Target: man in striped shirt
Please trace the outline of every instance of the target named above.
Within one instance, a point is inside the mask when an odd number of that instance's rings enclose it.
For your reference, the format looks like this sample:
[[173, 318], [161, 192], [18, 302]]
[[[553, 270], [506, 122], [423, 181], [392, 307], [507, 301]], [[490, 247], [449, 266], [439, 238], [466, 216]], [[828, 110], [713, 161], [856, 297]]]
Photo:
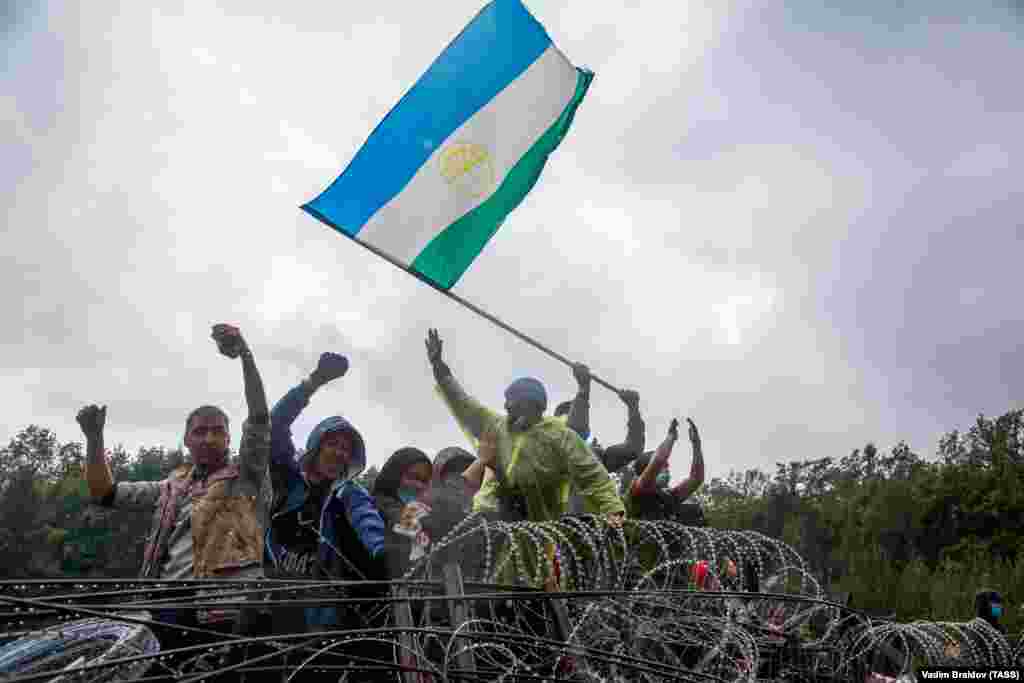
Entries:
[[[155, 513], [144, 556], [141, 577], [167, 580], [216, 578], [233, 580], [262, 579], [263, 530], [269, 485], [266, 476], [270, 442], [270, 419], [262, 381], [249, 348], [238, 329], [229, 325], [216, 325], [211, 334], [223, 356], [241, 359], [248, 415], [243, 427], [237, 462], [229, 462], [229, 417], [216, 406], [200, 406], [186, 418], [184, 442], [191, 460], [160, 481], [115, 482], [104, 449], [105, 406], [87, 405], [76, 416], [88, 442], [85, 475], [91, 497], [102, 506], [125, 509], [151, 509]], [[159, 620], [186, 626], [199, 626], [230, 630], [238, 610], [192, 610], [163, 610], [156, 615]], [[165, 636], [179, 646], [189, 642], [178, 629], [170, 629]]]

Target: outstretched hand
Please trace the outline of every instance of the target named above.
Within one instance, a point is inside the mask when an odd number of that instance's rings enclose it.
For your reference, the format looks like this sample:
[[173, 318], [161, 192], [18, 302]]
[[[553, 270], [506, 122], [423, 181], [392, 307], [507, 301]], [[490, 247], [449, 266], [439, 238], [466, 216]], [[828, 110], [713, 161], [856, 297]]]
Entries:
[[100, 407], [96, 405], [89, 405], [82, 408], [77, 414], [76, 419], [87, 439], [93, 439], [102, 435], [105, 426], [106, 406]]
[[678, 428], [679, 422], [677, 418], [673, 418], [668, 429], [668, 435], [674, 440], [678, 438]]
[[343, 355], [330, 352], [325, 352], [320, 356], [317, 367], [312, 374], [313, 378], [322, 384], [344, 376], [349, 368], [349, 360]]
[[430, 328], [428, 331], [428, 336], [425, 343], [427, 351], [428, 359], [432, 364], [436, 364], [442, 361], [442, 341], [436, 329]]
[[217, 344], [219, 352], [229, 358], [238, 358], [246, 348], [246, 344], [238, 327], [228, 324], [218, 324], [213, 326], [211, 336]]

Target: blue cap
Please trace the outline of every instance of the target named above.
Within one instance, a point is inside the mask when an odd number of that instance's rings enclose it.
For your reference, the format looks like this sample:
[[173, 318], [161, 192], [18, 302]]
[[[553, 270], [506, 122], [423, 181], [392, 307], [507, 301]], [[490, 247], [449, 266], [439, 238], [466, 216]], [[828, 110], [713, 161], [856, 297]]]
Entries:
[[515, 380], [505, 391], [505, 396], [508, 401], [513, 402], [521, 400], [531, 400], [537, 402], [541, 407], [541, 413], [547, 408], [547, 398], [546, 391], [542, 383], [536, 379], [527, 377]]

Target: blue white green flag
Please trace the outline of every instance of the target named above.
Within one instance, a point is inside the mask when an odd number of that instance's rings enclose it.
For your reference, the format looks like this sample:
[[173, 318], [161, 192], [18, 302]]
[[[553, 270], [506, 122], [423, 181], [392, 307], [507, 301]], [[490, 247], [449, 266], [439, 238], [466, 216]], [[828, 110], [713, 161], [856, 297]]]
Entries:
[[347, 236], [395, 260], [435, 286], [446, 291], [454, 286], [511, 212], [534, 186], [547, 160], [565, 136], [594, 76], [591, 72], [576, 68], [554, 45], [544, 29], [518, 0], [494, 0], [465, 28], [379, 124], [345, 170], [322, 194], [302, 208]]

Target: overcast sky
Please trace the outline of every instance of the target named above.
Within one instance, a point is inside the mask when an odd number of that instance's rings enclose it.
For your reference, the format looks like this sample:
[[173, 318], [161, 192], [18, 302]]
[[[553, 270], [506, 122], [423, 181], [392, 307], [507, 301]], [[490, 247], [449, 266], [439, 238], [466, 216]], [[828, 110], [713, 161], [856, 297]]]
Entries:
[[[784, 460], [843, 455], [871, 440], [887, 450], [900, 440], [931, 456], [942, 432], [1021, 406], [1024, 326], [1020, 269], [1024, 239], [1023, 16], [1003, 4], [924, 1], [864, 14], [861, 2], [659, 3], [527, 1], [567, 57], [597, 73], [572, 129], [526, 202], [515, 211], [456, 289], [458, 293], [614, 383], [640, 391], [651, 446], [661, 439], [671, 416], [692, 416], [702, 430], [710, 477]], [[575, 390], [569, 370], [414, 280], [299, 210], [342, 170], [373, 128], [483, 4], [483, 0], [284, 3], [247, 1], [231, 3], [91, 3], [5, 4], [0, 65], [0, 291], [4, 308], [0, 328], [1, 442], [32, 422], [51, 427], [63, 441], [81, 439], [73, 416], [84, 403], [108, 403], [108, 442], [129, 446], [180, 444], [184, 416], [200, 403], [219, 403], [240, 425], [245, 409], [239, 365], [218, 355], [209, 337], [210, 324], [239, 323], [253, 348], [272, 403], [310, 371], [324, 349], [350, 356], [351, 373], [316, 396], [294, 431], [301, 442], [320, 418], [341, 412], [364, 432], [372, 464], [407, 444], [432, 452], [464, 441], [435, 393], [422, 342], [429, 326], [440, 328], [451, 368], [473, 394], [498, 409], [506, 383], [528, 373], [546, 382], [552, 407]], [[605, 444], [624, 438], [625, 411], [614, 394], [593, 387], [593, 431]], [[672, 458], [677, 476], [689, 467], [688, 447]]]

